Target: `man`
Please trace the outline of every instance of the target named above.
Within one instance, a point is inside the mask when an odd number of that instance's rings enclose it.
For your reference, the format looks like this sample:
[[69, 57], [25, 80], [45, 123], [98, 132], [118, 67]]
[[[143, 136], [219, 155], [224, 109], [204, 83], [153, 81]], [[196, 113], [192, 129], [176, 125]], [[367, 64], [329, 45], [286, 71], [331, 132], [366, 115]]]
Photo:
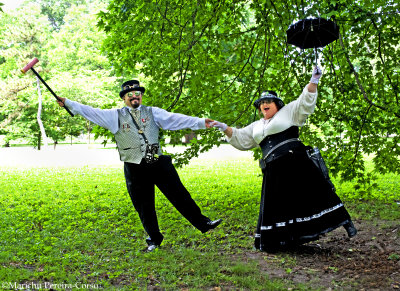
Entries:
[[201, 211], [181, 182], [177, 172], [172, 163], [171, 156], [163, 155], [159, 143], [159, 129], [174, 130], [189, 128], [194, 130], [210, 128], [210, 123], [214, 120], [187, 116], [182, 114], [171, 113], [159, 108], [142, 105], [142, 99], [146, 89], [140, 86], [139, 81], [131, 80], [122, 84], [120, 95], [126, 106], [121, 109], [111, 109], [103, 110], [85, 105], [63, 98], [58, 102], [60, 106], [67, 106], [75, 114], [79, 114], [88, 120], [111, 131], [115, 137], [121, 161], [124, 161], [124, 170], [127, 189], [134, 206], [138, 213], [144, 228], [149, 236], [146, 240], [148, 246], [146, 251], [152, 251], [159, 246], [163, 240], [158, 224], [155, 208], [155, 200], [154, 186], [156, 185], [167, 198], [176, 208], [191, 224], [204, 233], [216, 227], [221, 223], [221, 219], [212, 221], [201, 213]]

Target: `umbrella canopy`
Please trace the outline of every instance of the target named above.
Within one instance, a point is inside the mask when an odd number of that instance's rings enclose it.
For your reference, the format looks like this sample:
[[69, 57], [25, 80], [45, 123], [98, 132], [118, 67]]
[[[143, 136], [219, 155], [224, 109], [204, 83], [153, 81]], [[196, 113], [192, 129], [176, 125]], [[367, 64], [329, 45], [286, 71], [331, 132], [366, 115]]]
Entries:
[[296, 46], [302, 49], [312, 48], [323, 47], [336, 40], [339, 38], [339, 28], [335, 22], [328, 20], [320, 18], [310, 18], [308, 19], [303, 19], [289, 26], [286, 32], [287, 34], [287, 39], [288, 43]]

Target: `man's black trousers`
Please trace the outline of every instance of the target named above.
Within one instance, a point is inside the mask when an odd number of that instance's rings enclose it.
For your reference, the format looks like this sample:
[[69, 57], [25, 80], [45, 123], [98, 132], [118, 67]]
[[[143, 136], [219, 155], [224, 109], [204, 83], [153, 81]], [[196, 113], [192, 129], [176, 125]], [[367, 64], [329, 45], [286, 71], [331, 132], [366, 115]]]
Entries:
[[207, 231], [207, 223], [211, 220], [200, 213], [202, 212], [182, 183], [175, 168], [172, 163], [171, 157], [167, 155], [161, 155], [159, 160], [151, 164], [147, 164], [143, 159], [140, 164], [124, 163], [124, 170], [127, 188], [132, 201], [135, 208], [138, 213], [144, 228], [150, 237], [150, 240], [147, 240], [148, 244], [153, 244], [160, 245], [164, 238], [159, 229], [155, 208], [155, 184], [160, 190], [182, 215], [194, 226], [201, 231]]

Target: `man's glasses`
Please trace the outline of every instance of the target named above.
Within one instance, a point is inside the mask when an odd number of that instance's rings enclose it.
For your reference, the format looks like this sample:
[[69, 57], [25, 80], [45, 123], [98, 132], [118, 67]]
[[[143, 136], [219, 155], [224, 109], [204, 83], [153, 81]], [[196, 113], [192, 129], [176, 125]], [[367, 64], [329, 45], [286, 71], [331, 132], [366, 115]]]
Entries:
[[128, 92], [127, 94], [129, 98], [130, 97], [136, 96], [137, 97], [141, 95], [143, 93], [140, 91], [136, 91], [132, 92]]

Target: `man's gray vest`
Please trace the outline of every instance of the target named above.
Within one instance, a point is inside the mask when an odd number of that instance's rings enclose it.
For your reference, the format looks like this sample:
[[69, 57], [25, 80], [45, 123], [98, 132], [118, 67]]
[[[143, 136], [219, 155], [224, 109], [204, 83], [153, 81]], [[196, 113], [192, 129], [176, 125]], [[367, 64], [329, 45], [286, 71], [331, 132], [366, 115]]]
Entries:
[[[145, 155], [146, 149], [146, 144], [142, 135], [138, 133], [138, 129], [133, 122], [133, 118], [128, 108], [126, 107], [118, 110], [119, 130], [115, 133], [115, 137], [121, 161], [132, 163], [139, 164]], [[151, 107], [147, 107], [141, 104], [140, 111], [140, 119], [138, 124], [141, 130], [143, 130], [144, 134], [148, 140], [149, 144], [159, 144], [159, 129], [154, 120]], [[161, 148], [159, 148], [158, 153], [160, 156], [162, 153]]]

